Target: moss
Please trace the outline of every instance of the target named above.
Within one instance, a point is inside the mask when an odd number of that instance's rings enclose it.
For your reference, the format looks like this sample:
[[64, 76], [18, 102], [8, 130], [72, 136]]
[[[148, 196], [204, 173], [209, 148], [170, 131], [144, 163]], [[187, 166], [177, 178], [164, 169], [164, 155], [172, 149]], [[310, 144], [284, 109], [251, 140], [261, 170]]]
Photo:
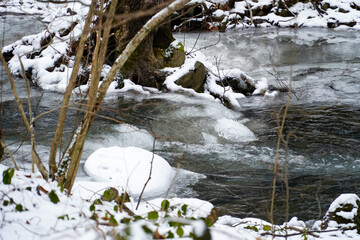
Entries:
[[282, 17], [292, 17], [293, 15], [290, 11], [286, 9], [282, 9], [280, 13], [278, 14]]
[[176, 48], [182, 52], [185, 52], [183, 44], [180, 42], [178, 42], [176, 46], [177, 47], [179, 48]]
[[[184, 46], [179, 42], [175, 44], [170, 44], [170, 45], [166, 50], [161, 52], [161, 53], [165, 55], [159, 55], [159, 57], [156, 55], [155, 56], [159, 59], [163, 58], [163, 66], [166, 67], [178, 67], [185, 63], [185, 53]], [[160, 51], [158, 50], [157, 50], [158, 52]]]

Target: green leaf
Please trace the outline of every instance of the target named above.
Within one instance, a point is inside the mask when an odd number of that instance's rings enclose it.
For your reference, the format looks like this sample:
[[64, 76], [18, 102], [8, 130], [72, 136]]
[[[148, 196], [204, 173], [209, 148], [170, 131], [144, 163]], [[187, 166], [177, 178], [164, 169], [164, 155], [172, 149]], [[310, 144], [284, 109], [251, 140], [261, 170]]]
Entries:
[[302, 237], [304, 237], [304, 240], [308, 240], [307, 235], [306, 237], [306, 233], [304, 233], [303, 232]]
[[89, 209], [91, 212], [95, 211], [95, 204], [91, 204], [89, 208]]
[[166, 238], [171, 239], [175, 237], [173, 233], [170, 231], [168, 231], [167, 236]]
[[23, 206], [21, 204], [17, 204], [15, 208], [16, 210], [20, 212], [24, 211]]
[[161, 203], [161, 210], [163, 211], [167, 211], [168, 210], [170, 206], [170, 202], [168, 200], [164, 199]]
[[94, 200], [93, 204], [96, 205], [103, 205], [102, 201], [99, 199], [95, 199], [97, 200]]
[[60, 201], [57, 195], [54, 190], [53, 190], [48, 193], [50, 194], [48, 194], [51, 201], [52, 202], [55, 204], [56, 204]]
[[157, 211], [152, 211], [148, 213], [148, 219], [151, 220], [157, 220], [159, 216]]
[[64, 186], [63, 182], [59, 182], [57, 186], [60, 187], [60, 191], [63, 192], [64, 192], [65, 187]]
[[181, 209], [184, 216], [186, 215], [188, 206], [189, 205], [185, 204], [183, 205], [182, 205]]
[[256, 232], [258, 232], [259, 231], [257, 227], [255, 226], [246, 226], [245, 229], [250, 229]]
[[27, 192], [28, 191], [31, 191], [33, 189], [30, 187], [26, 187]]
[[118, 226], [118, 223], [113, 215], [111, 215], [109, 219], [109, 223], [113, 224], [114, 226]]
[[123, 223], [127, 224], [131, 222], [131, 218], [123, 218], [123, 220], [122, 218], [120, 222]]
[[207, 218], [204, 220], [207, 227], [211, 227], [213, 224], [213, 223], [210, 218]]
[[105, 190], [102, 196], [102, 200], [106, 201], [110, 201], [114, 200], [117, 196], [118, 195], [118, 191], [114, 188], [110, 188], [106, 190]]
[[263, 230], [266, 231], [271, 231], [271, 226], [269, 225], [263, 225]]
[[118, 212], [119, 211], [118, 206], [119, 205], [115, 205], [113, 209], [114, 209], [115, 212]]
[[178, 226], [176, 231], [177, 235], [181, 238], [183, 236], [184, 232], [183, 228], [180, 226]]
[[142, 226], [142, 227], [145, 233], [152, 234], [153, 234], [152, 230], [148, 227], [145, 225]]
[[144, 218], [138, 215], [135, 215], [134, 217], [134, 221], [142, 220]]
[[66, 215], [60, 216], [59, 215], [58, 219], [67, 220], [69, 220], [69, 218], [68, 214], [64, 214]]
[[16, 171], [12, 168], [8, 168], [7, 170], [3, 171], [3, 183], [8, 185], [11, 184], [12, 177], [14, 176], [14, 171]]

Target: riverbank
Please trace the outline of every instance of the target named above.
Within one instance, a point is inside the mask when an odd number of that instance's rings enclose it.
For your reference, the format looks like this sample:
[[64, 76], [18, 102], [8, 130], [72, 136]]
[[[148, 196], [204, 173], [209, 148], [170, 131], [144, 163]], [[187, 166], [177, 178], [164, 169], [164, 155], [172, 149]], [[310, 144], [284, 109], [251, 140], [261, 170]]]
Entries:
[[[201, 2], [200, 6], [186, 14], [184, 22], [179, 21], [175, 26], [175, 30], [182, 31], [197, 30], [201, 29], [207, 31], [219, 31], [223, 32], [227, 29], [261, 28], [274, 26], [277, 27], [289, 27], [293, 28], [304, 27], [342, 29], [360, 29], [360, 4], [355, 1], [349, 0], [341, 0], [337, 1], [329, 0], [318, 0], [314, 1], [304, 0], [283, 0], [279, 1], [267, 0], [249, 0], [245, 1], [221, 0], [205, 1], [192, 1], [195, 2]], [[192, 15], [196, 17], [191, 18]]]

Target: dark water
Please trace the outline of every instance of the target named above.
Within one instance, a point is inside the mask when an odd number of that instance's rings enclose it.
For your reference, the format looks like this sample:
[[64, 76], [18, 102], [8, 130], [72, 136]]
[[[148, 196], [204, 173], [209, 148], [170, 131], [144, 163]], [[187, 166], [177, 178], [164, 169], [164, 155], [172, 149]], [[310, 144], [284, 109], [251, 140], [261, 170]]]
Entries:
[[[223, 65], [240, 68], [256, 79], [266, 77], [270, 84], [278, 84], [274, 75], [268, 73], [275, 67], [279, 79], [288, 82], [291, 56], [295, 50], [296, 58], [292, 65], [294, 93], [285, 123], [284, 136], [289, 137], [288, 144], [282, 144], [280, 152], [281, 173], [288, 171], [288, 184], [290, 192], [289, 215], [305, 220], [320, 218], [335, 197], [342, 193], [360, 193], [360, 96], [360, 74], [359, 32], [301, 29], [296, 32], [289, 30], [263, 29], [222, 34], [220, 43], [213, 48], [204, 50], [211, 61], [218, 53]], [[180, 187], [174, 192], [181, 197], [195, 197], [211, 201], [219, 210], [221, 214], [229, 214], [239, 217], [256, 217], [267, 219], [270, 204], [274, 164], [276, 149], [279, 112], [286, 101], [286, 93], [282, 94], [275, 100], [267, 99], [262, 96], [253, 96], [241, 101], [242, 109], [237, 112], [225, 108], [221, 104], [206, 100], [166, 93], [147, 96], [134, 93], [126, 93], [109, 98], [104, 104], [101, 114], [146, 130], [156, 136], [156, 153], [168, 160], [171, 165], [203, 175], [193, 186]], [[29, 139], [13, 101], [6, 77], [2, 76], [1, 124], [4, 139], [24, 169], [29, 167]], [[136, 135], [119, 131], [114, 121], [98, 118], [95, 122], [86, 145], [82, 163], [96, 148], [115, 145], [126, 146], [133, 145], [151, 150], [152, 142], [146, 135]], [[41, 157], [46, 161], [53, 130], [56, 126], [57, 111], [46, 115], [37, 122], [36, 127], [38, 150]], [[224, 118], [246, 126], [255, 134], [257, 140], [239, 141], [235, 138], [224, 138], [215, 128]], [[60, 105], [62, 95], [33, 88], [32, 93], [33, 110], [38, 114]], [[281, 223], [285, 218], [285, 184], [283, 176], [278, 176], [276, 187], [276, 222]], [[198, 42], [199, 48], [207, 45], [218, 38], [211, 33], [201, 35]], [[65, 137], [70, 136], [75, 124], [76, 112], [72, 112], [68, 119]], [[6, 33], [7, 43], [15, 41], [16, 35], [22, 29], [12, 28]], [[18, 88], [24, 102], [26, 102], [22, 79], [17, 79]], [[186, 34], [186, 44], [191, 45], [197, 38], [198, 34]], [[84, 172], [80, 169], [79, 176], [85, 176]], [[177, 35], [178, 40], [182, 39], [184, 35]], [[12, 164], [8, 158], [5, 163]]]

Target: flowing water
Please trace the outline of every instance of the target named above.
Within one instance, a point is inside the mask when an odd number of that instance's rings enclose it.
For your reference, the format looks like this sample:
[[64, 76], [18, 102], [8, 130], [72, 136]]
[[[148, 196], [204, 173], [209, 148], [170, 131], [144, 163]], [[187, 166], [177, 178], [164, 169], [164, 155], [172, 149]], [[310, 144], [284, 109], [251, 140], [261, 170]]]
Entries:
[[[241, 69], [255, 79], [267, 78], [270, 84], [277, 85], [281, 81], [288, 85], [291, 71], [293, 92], [284, 130], [284, 136], [288, 141], [287, 148], [281, 147], [280, 154], [281, 172], [288, 171], [288, 184], [290, 192], [289, 215], [305, 220], [314, 219], [322, 216], [333, 199], [342, 193], [360, 193], [360, 103], [360, 33], [352, 30], [333, 31], [326, 29], [258, 29], [254, 30], [232, 31], [219, 35], [215, 33], [196, 33], [176, 34], [176, 38], [183, 41], [188, 49], [200, 49], [216, 65]], [[180, 172], [176, 188], [172, 193], [182, 197], [195, 197], [211, 201], [222, 213], [240, 217], [259, 217], [267, 220], [268, 215], [277, 139], [279, 112], [287, 101], [286, 92], [274, 99], [258, 96], [252, 96], [241, 100], [241, 110], [235, 111], [226, 108], [217, 102], [171, 93], [144, 95], [133, 92], [109, 97], [104, 104], [101, 114], [128, 123], [123, 126], [110, 120], [98, 118], [95, 122], [85, 147], [82, 164], [96, 148], [116, 145], [123, 146], [136, 146], [152, 150], [154, 135], [156, 139], [155, 149], [157, 154], [165, 158], [172, 166], [187, 170]], [[28, 138], [11, 95], [8, 80], [2, 76], [2, 107], [1, 124], [4, 140], [15, 153], [20, 165], [26, 169], [29, 165], [29, 148]], [[38, 150], [42, 159], [46, 159], [53, 131], [56, 125], [57, 113], [53, 112], [42, 117], [36, 124]], [[32, 88], [32, 100], [35, 113], [41, 113], [61, 104], [61, 94], [43, 91]], [[279, 175], [276, 186], [276, 218], [278, 223], [285, 219], [285, 200], [286, 184]], [[22, 28], [9, 28], [5, 35], [6, 43], [14, 42]], [[67, 125], [66, 137], [70, 136], [76, 114], [71, 112]], [[19, 91], [25, 102], [25, 93], [21, 79], [17, 79]], [[79, 177], [87, 177], [80, 168]], [[7, 158], [4, 163], [12, 164]], [[14, 16], [13, 25], [17, 22]]]

